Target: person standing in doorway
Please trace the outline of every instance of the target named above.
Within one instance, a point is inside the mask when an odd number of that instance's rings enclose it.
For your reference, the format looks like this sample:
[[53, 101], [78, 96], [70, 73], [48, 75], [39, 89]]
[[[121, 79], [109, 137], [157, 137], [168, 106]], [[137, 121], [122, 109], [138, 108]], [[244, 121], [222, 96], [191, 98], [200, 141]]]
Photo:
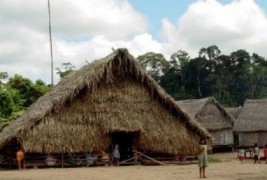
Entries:
[[25, 154], [22, 148], [20, 148], [16, 153], [16, 158], [19, 171], [20, 170], [23, 168], [24, 170], [25, 168]]
[[120, 154], [119, 150], [119, 146], [120, 145], [116, 144], [113, 150], [112, 154], [114, 162], [114, 165], [117, 166], [119, 165]]
[[206, 178], [206, 174], [205, 170], [208, 164], [208, 162], [207, 151], [208, 151], [206, 139], [202, 138], [200, 140], [199, 154], [198, 158], [198, 162], [199, 168], [200, 178]]

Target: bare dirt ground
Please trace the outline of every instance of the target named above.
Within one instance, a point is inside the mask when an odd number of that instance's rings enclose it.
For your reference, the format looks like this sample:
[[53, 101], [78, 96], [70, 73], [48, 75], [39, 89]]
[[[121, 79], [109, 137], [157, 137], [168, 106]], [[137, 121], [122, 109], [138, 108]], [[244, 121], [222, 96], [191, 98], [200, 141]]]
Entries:
[[[155, 166], [132, 166], [110, 167], [92, 167], [70, 168], [58, 168], [36, 169], [28, 169], [20, 171], [18, 170], [0, 170], [0, 179], [7, 180], [77, 180], [89, 179], [96, 180], [108, 180], [112, 179], [121, 180], [162, 180], [199, 179], [198, 167], [195, 163], [190, 165], [177, 165]], [[212, 158], [221, 160], [221, 162], [210, 162], [207, 169], [207, 173], [208, 179], [232, 179], [239, 180], [254, 179], [260, 180], [267, 179], [267, 165], [263, 162], [260, 164], [253, 164], [253, 161], [250, 159], [246, 159], [242, 165], [237, 159], [235, 153], [225, 153], [223, 154], [217, 154], [211, 155]]]

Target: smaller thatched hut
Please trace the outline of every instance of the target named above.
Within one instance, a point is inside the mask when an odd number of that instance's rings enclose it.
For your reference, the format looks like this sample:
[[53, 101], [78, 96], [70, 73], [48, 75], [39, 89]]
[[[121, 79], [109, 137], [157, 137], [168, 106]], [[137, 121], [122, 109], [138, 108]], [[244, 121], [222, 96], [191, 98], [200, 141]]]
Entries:
[[120, 49], [103, 58], [87, 65], [64, 79], [49, 92], [37, 100], [23, 115], [8, 126], [0, 133], [0, 149], [7, 147], [13, 143], [21, 145], [27, 152], [50, 153], [76, 153], [106, 150], [115, 143], [120, 145], [120, 150], [135, 147], [143, 151], [156, 153], [177, 154], [181, 155], [196, 154], [198, 151], [199, 137], [205, 137], [211, 143], [211, 136], [200, 124], [195, 121], [177, 105], [173, 99], [168, 95], [164, 91], [148, 74], [135, 59], [126, 49]]
[[[239, 115], [241, 111], [242, 106], [241, 108], [241, 106], [237, 107], [225, 107], [225, 110], [230, 114], [231, 114], [234, 119], [234, 125], [235, 123], [235, 122]], [[234, 144], [238, 146], [239, 142], [239, 138], [237, 133], [235, 131], [233, 132], [234, 134]]]
[[213, 140], [213, 147], [228, 146], [232, 146], [234, 142], [233, 141], [233, 117], [228, 113], [226, 111], [218, 102], [215, 98], [211, 97], [207, 97], [209, 98], [197, 99], [178, 101], [176, 101], [178, 105], [188, 113], [199, 122], [209, 131], [212, 136]]
[[225, 107], [225, 110], [235, 118], [233, 119], [237, 119], [237, 118], [239, 115], [241, 110], [241, 106], [239, 107]]
[[234, 126], [234, 130], [237, 134], [238, 136], [239, 146], [253, 146], [256, 142], [260, 146], [264, 146], [267, 142], [267, 99], [249, 99], [247, 100], [246, 100], [243, 107], [242, 107], [239, 115], [235, 122]]

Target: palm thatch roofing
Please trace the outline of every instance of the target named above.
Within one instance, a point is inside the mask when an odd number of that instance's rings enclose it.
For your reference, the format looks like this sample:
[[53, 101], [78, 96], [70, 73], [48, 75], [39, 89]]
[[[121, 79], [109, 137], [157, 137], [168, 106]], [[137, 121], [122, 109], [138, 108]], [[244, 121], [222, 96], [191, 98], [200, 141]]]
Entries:
[[232, 128], [234, 120], [232, 116], [228, 113], [226, 111], [223, 106], [221, 106], [215, 98], [211, 97], [206, 97], [208, 98], [186, 100], [176, 101], [176, 102], [180, 108], [181, 107], [184, 111], [188, 113], [199, 122], [208, 130], [210, 131], [214, 131]]
[[267, 99], [247, 99], [244, 104], [237, 119], [236, 119], [234, 127], [234, 131], [241, 132], [252, 132], [263, 131], [267, 131]]
[[126, 49], [118, 49], [109, 55], [83, 67], [79, 70], [65, 78], [48, 93], [40, 98], [21, 116], [3, 130], [0, 134], [0, 149], [4, 147], [14, 139], [28, 152], [88, 152], [108, 149], [112, 142], [110, 137], [113, 133], [120, 132], [137, 133], [138, 135], [135, 144], [138, 148], [145, 151], [178, 154], [191, 154], [197, 152], [198, 142], [200, 137], [205, 137], [211, 143], [211, 136], [200, 124], [190, 118], [189, 115], [182, 111], [172, 98], [168, 95], [163, 90], [147, 73], [135, 59]]
[[237, 117], [238, 117], [241, 110], [241, 107], [225, 107], [224, 109], [230, 114], [235, 118], [233, 119], [237, 119]]

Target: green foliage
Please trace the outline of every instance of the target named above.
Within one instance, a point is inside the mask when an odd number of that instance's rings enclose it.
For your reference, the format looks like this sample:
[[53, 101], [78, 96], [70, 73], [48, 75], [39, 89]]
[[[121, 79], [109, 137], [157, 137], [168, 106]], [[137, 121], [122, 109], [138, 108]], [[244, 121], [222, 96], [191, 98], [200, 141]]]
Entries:
[[0, 117], [0, 132], [8, 125], [13, 121], [22, 115], [23, 111], [18, 111], [20, 112], [15, 112], [11, 114], [8, 118], [4, 118]]
[[209, 96], [213, 96], [226, 106], [237, 106], [242, 105], [247, 98], [251, 98], [251, 99], [267, 97], [267, 63], [266, 59], [254, 53], [252, 56], [244, 50], [237, 50], [228, 55], [221, 54], [220, 49], [215, 45], [212, 46], [201, 48], [199, 52], [199, 56], [195, 58], [190, 58], [187, 52], [180, 50], [172, 54], [169, 60], [166, 60], [163, 55], [151, 52], [145, 54], [138, 57], [138, 59], [144, 67], [151, 75], [170, 95], [176, 99], [186, 99], [201, 98]]
[[41, 96], [46, 92], [47, 92], [49, 88], [45, 85], [45, 83], [40, 80], [37, 80], [36, 83], [30, 82], [32, 81], [19, 75], [14, 75], [14, 77], [11, 77], [7, 83], [7, 86], [10, 87], [10, 88], [18, 91], [20, 98], [22, 102], [22, 106], [24, 107], [28, 107], [29, 106], [34, 102]]
[[1, 85], [2, 83], [1, 79], [2, 80], [3, 80], [7, 78], [8, 76], [7, 72], [0, 72], [0, 83]]
[[147, 52], [149, 53], [147, 53], [143, 55], [138, 56], [137, 59], [141, 64], [155, 80], [158, 82], [160, 81], [160, 78], [167, 67], [168, 65], [168, 63], [163, 55], [159, 53]]
[[61, 68], [56, 67], [58, 68], [56, 68], [57, 72], [57, 74], [61, 77], [59, 78], [63, 78], [67, 76], [75, 71], [76, 67], [69, 62], [65, 63], [62, 63]]
[[210, 155], [208, 157], [208, 162], [213, 163], [223, 162], [222, 161], [222, 160], [214, 156]]
[[[23, 110], [30, 106], [33, 103], [41, 96], [47, 92], [48, 92], [50, 88], [42, 81], [38, 80], [34, 83], [30, 80], [19, 75], [14, 75], [14, 77], [9, 78], [9, 79], [6, 83], [2, 83], [1, 85], [0, 92], [0, 131], [5, 126], [18, 117], [19, 117]], [[7, 77], [6, 75], [5, 78]]]
[[14, 104], [11, 96], [9, 92], [7, 91], [0, 91], [0, 117], [2, 117], [6, 118], [10, 116], [13, 110]]

